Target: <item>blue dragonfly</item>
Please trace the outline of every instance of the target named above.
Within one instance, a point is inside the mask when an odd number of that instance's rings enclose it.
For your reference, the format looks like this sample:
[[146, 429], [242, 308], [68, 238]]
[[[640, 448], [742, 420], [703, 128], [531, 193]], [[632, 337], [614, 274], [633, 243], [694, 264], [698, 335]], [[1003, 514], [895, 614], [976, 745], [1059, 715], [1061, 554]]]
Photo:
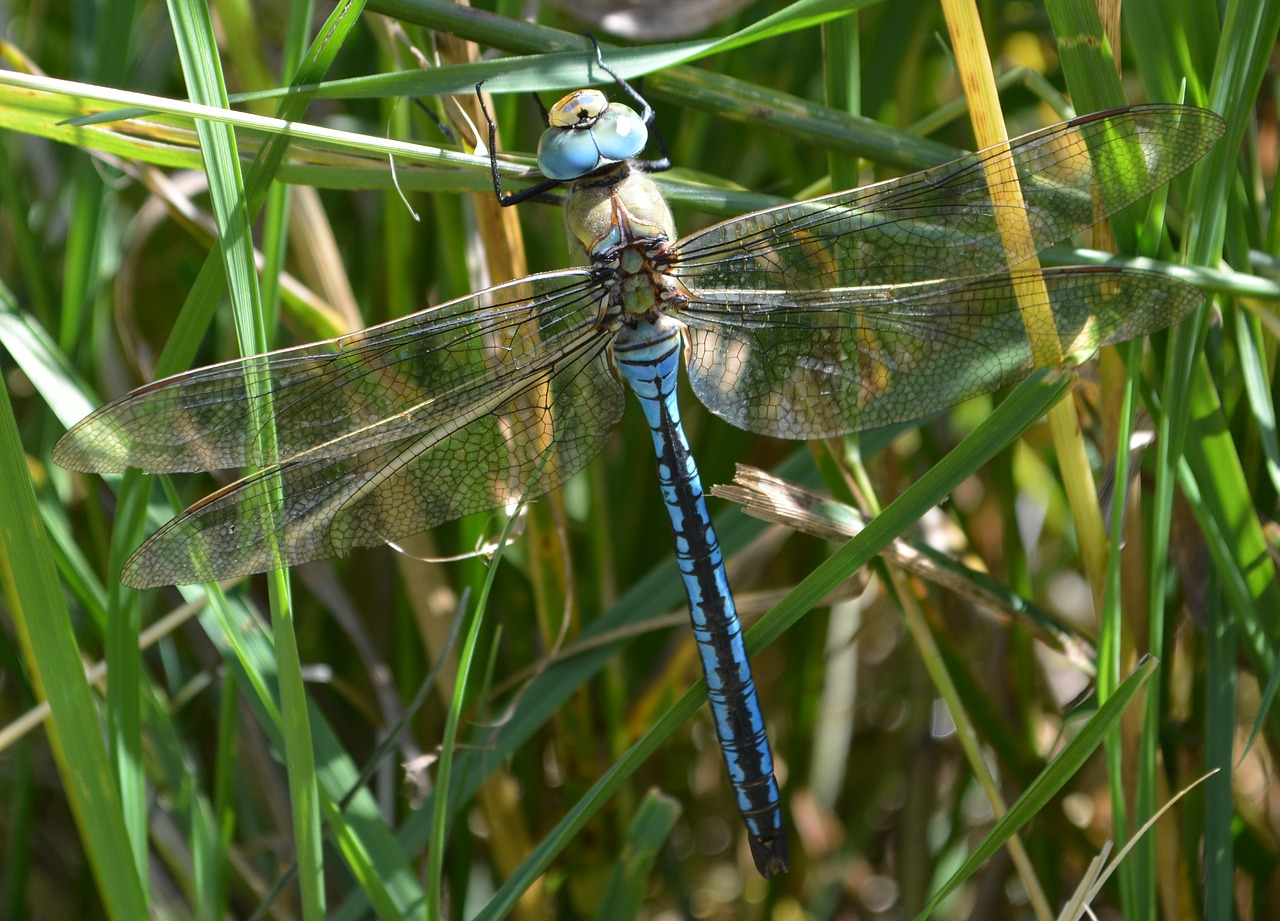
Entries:
[[[195, 370], [156, 382], [108, 403], [75, 425], [55, 447], [54, 460], [73, 470], [107, 473], [134, 467], [154, 473], [257, 466], [263, 468], [201, 500], [148, 539], [123, 566], [122, 582], [140, 588], [231, 578], [392, 542], [464, 515], [504, 507], [558, 487], [599, 453], [624, 408], [623, 379], [636, 394], [649, 425], [717, 733], [757, 867], [766, 878], [787, 869], [789, 857], [772, 757], [728, 580], [675, 396], [682, 364], [695, 394], [711, 412], [742, 429], [784, 439], [820, 439], [919, 418], [1029, 375], [1043, 338], [1071, 357], [1173, 325], [1204, 301], [1199, 289], [1163, 275], [1126, 268], [1021, 269], [1004, 246], [991, 181], [1018, 182], [1033, 252], [1065, 240], [1170, 180], [1204, 154], [1224, 130], [1214, 113], [1179, 105], [1136, 106], [1087, 115], [900, 179], [743, 215], [680, 239], [651, 173], [668, 162], [639, 160], [648, 143], [653, 110], [621, 79], [616, 80], [642, 112], [591, 89], [572, 92], [552, 108], [537, 156], [545, 181], [522, 193], [504, 196], [493, 164], [495, 193], [507, 205], [563, 184], [567, 237], [582, 266], [522, 278], [350, 335]], [[1052, 328], [1026, 325], [1016, 292], [1032, 273], [1044, 280], [1034, 296], [1053, 318]], [[998, 157], [1011, 158], [1017, 179], [993, 180], [987, 167]]]

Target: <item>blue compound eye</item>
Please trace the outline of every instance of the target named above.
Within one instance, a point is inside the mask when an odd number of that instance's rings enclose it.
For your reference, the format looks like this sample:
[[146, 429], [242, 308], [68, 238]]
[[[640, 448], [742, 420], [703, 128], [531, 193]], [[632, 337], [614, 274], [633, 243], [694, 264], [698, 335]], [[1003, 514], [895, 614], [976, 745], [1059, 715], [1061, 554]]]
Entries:
[[641, 117], [632, 108], [618, 103], [610, 105], [596, 120], [590, 131], [601, 155], [609, 160], [620, 161], [637, 156], [644, 148], [647, 142], [647, 127]]
[[553, 128], [572, 128], [591, 125], [609, 106], [607, 98], [602, 91], [590, 89], [580, 89], [567, 94], [554, 105], [548, 113], [548, 125]]
[[582, 177], [604, 165], [623, 161], [640, 154], [647, 142], [647, 127], [641, 117], [630, 107], [617, 103], [609, 104], [604, 94], [596, 90], [577, 90], [558, 101], [548, 114], [548, 128], [540, 138], [537, 152], [539, 169], [549, 179], [571, 181]]
[[545, 131], [539, 141], [537, 155], [539, 169], [543, 175], [550, 179], [568, 181], [580, 178], [600, 166], [601, 156], [590, 130], [551, 127]]

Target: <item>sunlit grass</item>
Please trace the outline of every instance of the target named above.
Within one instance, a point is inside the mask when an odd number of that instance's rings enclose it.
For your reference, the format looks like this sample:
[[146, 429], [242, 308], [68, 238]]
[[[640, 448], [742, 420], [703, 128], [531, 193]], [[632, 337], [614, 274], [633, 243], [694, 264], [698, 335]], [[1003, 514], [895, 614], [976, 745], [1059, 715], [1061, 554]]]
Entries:
[[[172, 26], [160, 8], [103, 13], [97, 30], [21, 3], [3, 35], [8, 71], [0, 71], [0, 327], [7, 392], [0, 514], [10, 644], [3, 644], [6, 917], [251, 916], [420, 916], [437, 891], [426, 854], [440, 855], [445, 914], [621, 917], [664, 910], [708, 916], [912, 916], [946, 890], [934, 918], [1026, 916], [1028, 882], [997, 847], [1012, 830], [994, 823], [930, 674], [946, 673], [1013, 816], [1037, 886], [1053, 910], [1066, 905], [1108, 839], [1123, 841], [1174, 794], [1217, 767], [1126, 855], [1092, 905], [1104, 917], [1275, 917], [1271, 688], [1280, 597], [1273, 560], [1280, 459], [1274, 424], [1276, 251], [1274, 121], [1258, 103], [1280, 3], [1237, 4], [1219, 25], [1216, 4], [1127, 4], [1120, 80], [1077, 5], [985, 5], [983, 26], [999, 72], [1038, 67], [1046, 78], [1003, 85], [1000, 104], [1012, 135], [1052, 121], [1065, 93], [1081, 112], [1129, 100], [1185, 101], [1218, 110], [1229, 133], [1204, 166], [1170, 186], [1166, 237], [1144, 211], [1119, 227], [1120, 255], [1234, 269], [1213, 279], [1214, 306], [1127, 361], [1083, 369], [1075, 389], [1092, 474], [1105, 484], [1119, 456], [1130, 465], [1129, 487], [1102, 495], [1112, 543], [1102, 584], [1088, 584], [1054, 448], [1043, 424], [1000, 448], [1041, 413], [1023, 394], [978, 400], [911, 429], [813, 449], [746, 435], [710, 417], [688, 393], [683, 407], [704, 483], [728, 483], [740, 461], [846, 498], [872, 488], [889, 511], [848, 546], [768, 528], [724, 503], [712, 507], [743, 612], [763, 622], [753, 660], [779, 764], [794, 859], [792, 872], [766, 884], [752, 869], [701, 693], [666, 521], [643, 420], [631, 406], [602, 457], [555, 498], [540, 499], [495, 571], [481, 560], [431, 565], [378, 549], [292, 573], [292, 607], [260, 577], [207, 596], [201, 588], [137, 593], [118, 586], [119, 565], [143, 535], [226, 479], [73, 476], [50, 463], [53, 441], [91, 406], [165, 373], [381, 322], [521, 273], [567, 264], [557, 208], [521, 205], [515, 227], [491, 227], [488, 169], [400, 95], [415, 93], [463, 138], [467, 120], [430, 93], [473, 85], [539, 87], [545, 105], [574, 80], [585, 26], [548, 11], [535, 25], [424, 0], [337, 9], [329, 33], [286, 4], [213, 8], [214, 26]], [[821, 36], [812, 2], [753, 32], [773, 5], [756, 5], [688, 45], [634, 45], [608, 54], [652, 99], [678, 169], [664, 177], [681, 230], [820, 188], [855, 162], [864, 181], [932, 164], [973, 146], [941, 20], [930, 5], [870, 4], [859, 20], [860, 52]], [[976, 589], [984, 576], [1049, 613], [1063, 657], [1013, 601], [996, 617], [965, 592], [857, 568], [878, 546], [902, 534], [947, 550]], [[493, 578], [461, 717], [442, 847], [432, 827], [438, 756], [459, 663], [451, 633]], [[225, 146], [210, 196], [191, 115], [203, 115], [174, 47], [183, 34], [186, 72], [258, 97], [218, 124]], [[538, 107], [524, 93], [494, 96], [504, 149], [529, 154], [540, 131]], [[480, 516], [436, 529], [415, 552], [450, 557], [494, 538], [502, 521]], [[347, 796], [429, 673], [436, 679], [366, 786]], [[894, 592], [912, 595], [937, 651], [927, 669]], [[430, 29], [532, 59], [471, 63]], [[73, 119], [150, 101], [166, 99], [163, 117]], [[214, 229], [252, 226], [256, 255], [216, 244]], [[828, 110], [822, 97], [853, 67], [856, 100]], [[143, 628], [186, 601], [182, 628], [152, 637]], [[284, 86], [359, 77], [336, 91], [279, 93]], [[19, 717], [47, 697], [52, 715], [33, 731]], [[85, 685], [79, 668], [106, 658], [110, 680]], [[1154, 446], [1129, 455], [1115, 446], [1151, 430]], [[452, 66], [419, 73], [409, 46]], [[1111, 726], [1106, 749], [1078, 762]], [[899, 129], [929, 123], [925, 139]]]

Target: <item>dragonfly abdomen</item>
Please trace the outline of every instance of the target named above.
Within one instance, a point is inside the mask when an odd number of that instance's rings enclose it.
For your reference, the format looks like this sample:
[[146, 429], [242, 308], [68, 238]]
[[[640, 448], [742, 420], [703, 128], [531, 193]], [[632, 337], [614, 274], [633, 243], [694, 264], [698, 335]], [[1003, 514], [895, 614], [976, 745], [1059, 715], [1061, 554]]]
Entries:
[[675, 535], [676, 557], [689, 602], [690, 616], [708, 689], [709, 700], [724, 759], [749, 836], [754, 862], [767, 878], [788, 869], [788, 852], [771, 752], [734, 601], [696, 466], [681, 425], [676, 389], [681, 352], [680, 328], [672, 319], [661, 317], [620, 329], [613, 347], [616, 364], [639, 398], [649, 425], [658, 462], [660, 485]]

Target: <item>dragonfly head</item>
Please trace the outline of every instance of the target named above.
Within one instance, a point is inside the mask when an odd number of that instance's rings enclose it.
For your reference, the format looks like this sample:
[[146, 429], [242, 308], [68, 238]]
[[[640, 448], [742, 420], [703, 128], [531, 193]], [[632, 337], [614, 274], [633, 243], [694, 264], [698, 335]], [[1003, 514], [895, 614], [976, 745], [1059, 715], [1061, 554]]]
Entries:
[[629, 159], [639, 154], [647, 144], [648, 130], [642, 118], [631, 107], [618, 103], [610, 103], [604, 94], [597, 90], [576, 90], [560, 99], [548, 113], [548, 127], [540, 139], [538, 147], [538, 166], [543, 175], [550, 179], [569, 181], [579, 179], [597, 170]]

